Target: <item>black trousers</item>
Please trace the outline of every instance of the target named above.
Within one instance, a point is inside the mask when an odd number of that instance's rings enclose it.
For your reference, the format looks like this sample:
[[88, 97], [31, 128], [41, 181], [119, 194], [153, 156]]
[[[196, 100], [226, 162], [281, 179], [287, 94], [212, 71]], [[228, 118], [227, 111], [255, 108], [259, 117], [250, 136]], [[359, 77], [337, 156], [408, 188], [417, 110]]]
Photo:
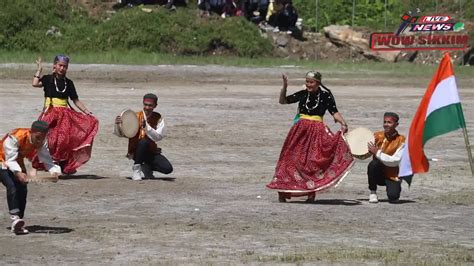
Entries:
[[383, 169], [384, 167], [383, 163], [378, 160], [373, 160], [369, 163], [367, 172], [368, 178], [369, 190], [373, 191], [377, 191], [377, 186], [386, 186], [387, 198], [391, 201], [398, 200], [400, 196], [401, 190], [401, 181], [395, 181], [384, 178]]
[[159, 153], [154, 153], [150, 152], [147, 139], [143, 139], [138, 142], [136, 150], [134, 160], [135, 164], [146, 164], [150, 166], [154, 171], [158, 171], [164, 174], [169, 174], [173, 171], [173, 167], [166, 157]]
[[1, 181], [6, 188], [7, 198], [7, 202], [10, 215], [17, 215], [21, 218], [23, 218], [26, 206], [27, 198], [27, 185], [22, 183], [17, 180], [13, 172], [9, 170], [0, 169], [0, 175]]

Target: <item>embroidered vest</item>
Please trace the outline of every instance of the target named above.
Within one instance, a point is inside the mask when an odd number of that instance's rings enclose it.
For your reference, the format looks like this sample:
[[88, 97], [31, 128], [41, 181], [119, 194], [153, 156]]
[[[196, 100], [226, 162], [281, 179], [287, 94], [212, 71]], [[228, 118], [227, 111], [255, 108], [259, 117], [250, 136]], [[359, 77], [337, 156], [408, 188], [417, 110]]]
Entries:
[[26, 168], [24, 162], [25, 157], [31, 161], [36, 154], [36, 149], [30, 142], [30, 128], [19, 128], [13, 130], [13, 131], [4, 136], [0, 142], [0, 161], [5, 162], [5, 155], [3, 145], [3, 143], [9, 135], [13, 137], [17, 140], [19, 148], [18, 151], [18, 156], [16, 160], [20, 166], [23, 172], [26, 172]]
[[[378, 132], [374, 133], [375, 145], [384, 153], [388, 155], [393, 155], [398, 148], [402, 146], [405, 141], [405, 136], [398, 134], [391, 139], [387, 139], [383, 131]], [[384, 166], [384, 176], [388, 179], [397, 180], [398, 178], [399, 167], [392, 167]]]
[[[129, 139], [128, 148], [128, 153], [130, 154], [134, 154], [139, 140], [146, 139], [147, 139], [149, 151], [153, 153], [159, 153], [159, 149], [157, 145], [154, 141], [150, 139], [146, 136], [146, 132], [142, 125], [144, 121], [145, 117], [144, 112], [140, 111], [141, 112], [136, 112], [139, 122], [139, 130], [137, 134], [132, 138]], [[149, 118], [148, 117], [147, 122], [152, 128], [156, 129], [158, 124], [159, 123], [161, 119], [161, 115], [157, 112], [153, 112]]]

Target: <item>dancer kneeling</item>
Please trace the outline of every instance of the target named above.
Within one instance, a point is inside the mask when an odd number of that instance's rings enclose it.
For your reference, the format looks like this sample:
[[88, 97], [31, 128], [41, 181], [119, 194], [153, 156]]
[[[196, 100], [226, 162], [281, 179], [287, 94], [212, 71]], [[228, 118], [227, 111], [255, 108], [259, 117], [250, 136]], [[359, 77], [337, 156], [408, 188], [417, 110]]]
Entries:
[[[143, 111], [137, 112], [136, 115], [137, 115], [140, 127], [137, 134], [133, 137], [129, 139], [127, 157], [134, 160], [132, 179], [138, 181], [144, 178], [154, 178], [153, 171], [157, 171], [167, 175], [172, 172], [173, 168], [167, 158], [161, 154], [161, 149], [157, 147], [157, 142], [161, 140], [164, 136], [165, 124], [161, 114], [153, 111], [157, 106], [158, 97], [154, 94], [149, 93], [143, 97]], [[123, 137], [119, 126], [122, 122], [122, 118], [118, 115], [115, 120], [114, 134], [120, 137]]]
[[[273, 180], [267, 186], [268, 188], [278, 190], [280, 202], [284, 202], [294, 196], [308, 196], [308, 202], [314, 201], [316, 192], [325, 190], [338, 183], [347, 173], [354, 161], [349, 148], [342, 136], [348, 129], [346, 122], [338, 111], [333, 95], [329, 90], [321, 88], [321, 74], [317, 72], [308, 72], [306, 76], [306, 88], [286, 97], [288, 82], [287, 76], [283, 75], [283, 87], [280, 94], [279, 104], [290, 104], [298, 102], [298, 114], [292, 127], [283, 145]], [[323, 122], [323, 117], [327, 109], [336, 122], [340, 123], [342, 129], [334, 134]]]

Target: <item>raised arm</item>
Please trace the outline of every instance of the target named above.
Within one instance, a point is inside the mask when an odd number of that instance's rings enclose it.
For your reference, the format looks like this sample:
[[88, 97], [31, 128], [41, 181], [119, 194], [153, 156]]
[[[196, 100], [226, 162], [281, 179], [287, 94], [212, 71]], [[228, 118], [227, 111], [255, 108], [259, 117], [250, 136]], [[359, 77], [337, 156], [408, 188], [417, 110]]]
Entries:
[[280, 92], [279, 103], [282, 104], [286, 104], [288, 103], [286, 97], [287, 90], [288, 84], [288, 77], [284, 74], [282, 74], [283, 86]]
[[33, 77], [32, 86], [35, 87], [42, 87], [42, 82], [40, 81], [41, 77], [41, 73], [43, 68], [42, 61], [41, 57], [39, 57], [36, 61], [37, 66], [37, 70]]

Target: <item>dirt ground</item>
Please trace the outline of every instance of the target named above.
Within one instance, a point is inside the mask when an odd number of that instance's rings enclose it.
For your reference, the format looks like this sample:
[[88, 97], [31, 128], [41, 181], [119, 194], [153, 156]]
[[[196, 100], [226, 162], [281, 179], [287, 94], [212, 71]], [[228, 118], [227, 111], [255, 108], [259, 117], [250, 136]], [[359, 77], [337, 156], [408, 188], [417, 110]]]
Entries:
[[[73, 176], [62, 177], [58, 183], [30, 183], [26, 219], [30, 235], [16, 236], [9, 232], [9, 219], [4, 187], [0, 185], [0, 194], [3, 199], [0, 205], [0, 264], [274, 264], [278, 263], [315, 264], [404, 264], [417, 265], [474, 263], [474, 179], [471, 175], [461, 130], [453, 132], [428, 142], [427, 154], [439, 160], [432, 163], [430, 173], [416, 176], [410, 189], [404, 182], [401, 204], [388, 204], [383, 188], [379, 190], [380, 204], [369, 204], [366, 171], [367, 161], [358, 161], [344, 181], [338, 187], [317, 195], [315, 204], [305, 204], [303, 198], [296, 198], [287, 203], [278, 203], [276, 192], [266, 189], [265, 185], [271, 180], [281, 147], [292, 123], [296, 105], [281, 105], [277, 104], [282, 72], [288, 73], [290, 80], [289, 92], [300, 90], [306, 69], [284, 68], [261, 68], [257, 69], [215, 66], [153, 66], [71, 65], [68, 75], [74, 80], [81, 99], [100, 120], [100, 130], [95, 140], [92, 159]], [[361, 126], [380, 131], [383, 111], [395, 111], [401, 113], [400, 132], [406, 134], [412, 116], [433, 73], [420, 78], [406, 78], [382, 71], [362, 71], [356, 67], [354, 71], [322, 71], [325, 83], [334, 93], [339, 109], [352, 129]], [[124, 108], [140, 109], [142, 96], [148, 92], [156, 92], [160, 98], [157, 110], [166, 118], [167, 136], [160, 145], [174, 167], [174, 172], [167, 176], [154, 172], [158, 179], [134, 182], [129, 179], [132, 163], [125, 158], [127, 139], [112, 136], [113, 119]], [[30, 85], [35, 65], [3, 64], [0, 68], [0, 131], [2, 135], [12, 128], [29, 126], [41, 111], [42, 91]], [[474, 137], [474, 76], [457, 81], [469, 131]], [[334, 130], [338, 130], [327, 114], [324, 121]]]

